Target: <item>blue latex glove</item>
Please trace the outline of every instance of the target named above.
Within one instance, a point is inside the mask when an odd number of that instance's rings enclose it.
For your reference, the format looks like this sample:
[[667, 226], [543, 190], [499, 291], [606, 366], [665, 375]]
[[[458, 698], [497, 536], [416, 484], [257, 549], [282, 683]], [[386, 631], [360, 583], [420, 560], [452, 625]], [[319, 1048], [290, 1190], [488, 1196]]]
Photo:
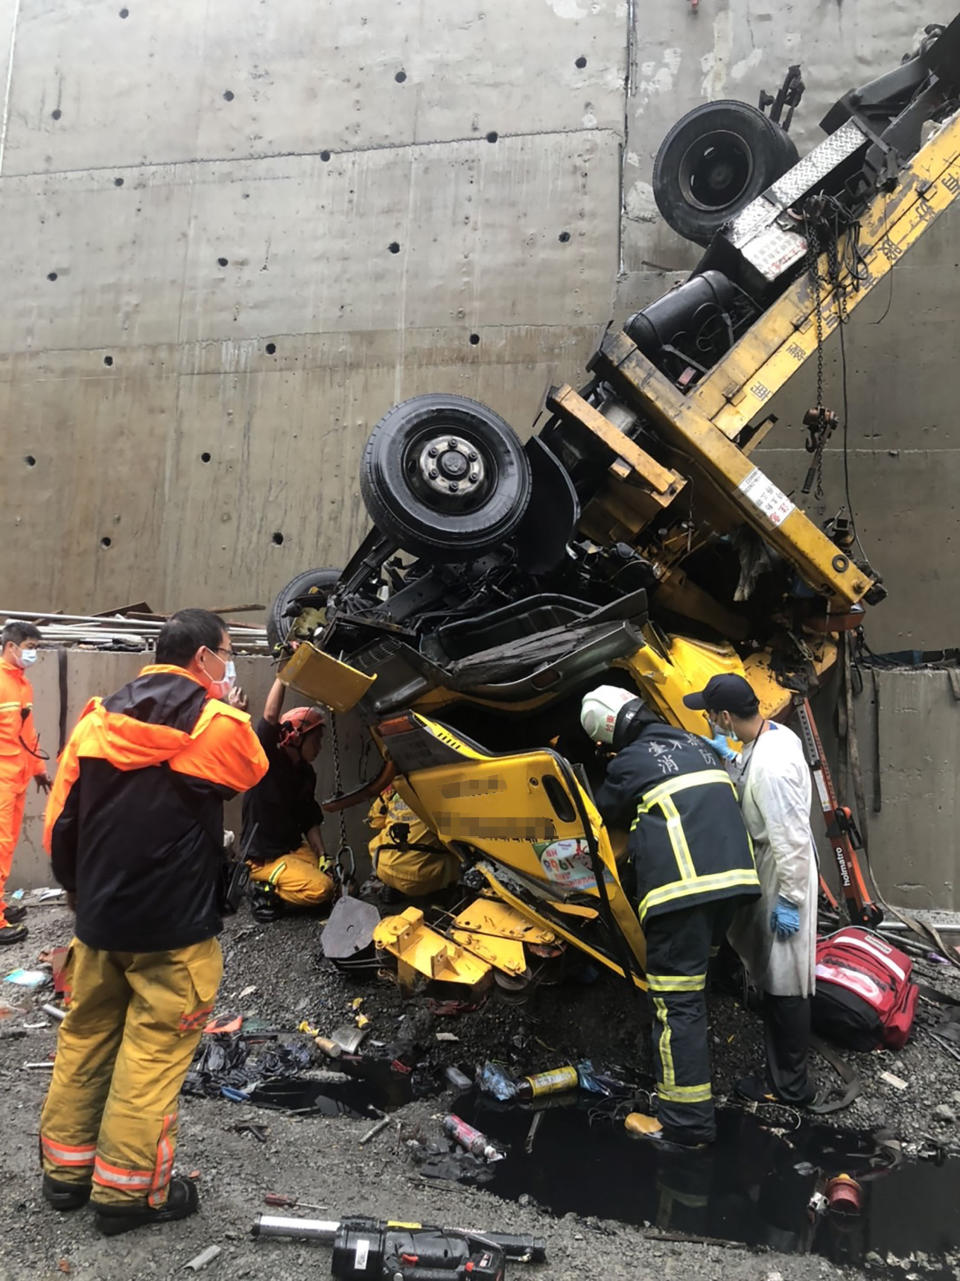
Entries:
[[729, 745], [726, 736], [719, 731], [713, 738], [707, 740], [721, 758], [725, 760], [732, 760], [737, 757], [737, 753]]
[[778, 939], [785, 940], [800, 930], [799, 908], [782, 897], [778, 897], [777, 902], [771, 914], [770, 921], [771, 932], [776, 934]]

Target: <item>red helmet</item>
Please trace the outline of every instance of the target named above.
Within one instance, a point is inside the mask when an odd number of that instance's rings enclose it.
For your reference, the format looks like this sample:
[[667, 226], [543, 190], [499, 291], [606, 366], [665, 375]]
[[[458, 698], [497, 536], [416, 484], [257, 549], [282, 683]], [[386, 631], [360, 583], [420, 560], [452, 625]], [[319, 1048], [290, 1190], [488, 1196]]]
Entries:
[[279, 745], [284, 746], [299, 747], [305, 737], [312, 731], [325, 726], [327, 718], [320, 708], [315, 706], [293, 708], [281, 716], [280, 723]]

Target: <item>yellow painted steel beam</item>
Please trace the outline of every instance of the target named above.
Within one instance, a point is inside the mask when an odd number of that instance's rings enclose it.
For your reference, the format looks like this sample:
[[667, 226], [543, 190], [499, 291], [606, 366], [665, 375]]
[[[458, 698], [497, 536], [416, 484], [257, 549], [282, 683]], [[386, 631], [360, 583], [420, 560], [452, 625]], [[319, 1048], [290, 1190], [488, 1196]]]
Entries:
[[567, 422], [579, 425], [591, 433], [612, 451], [617, 458], [622, 458], [639, 478], [646, 482], [653, 492], [669, 503], [686, 484], [682, 476], [658, 462], [568, 385], [551, 388], [546, 400], [546, 407]]
[[[838, 289], [824, 281], [827, 275], [827, 255], [822, 255], [818, 263], [824, 337], [837, 327], [841, 306], [848, 312], [856, 308], [930, 226], [960, 195], [960, 112], [944, 124], [900, 173], [897, 189], [877, 195], [860, 221], [858, 280], [849, 271], [853, 250], [849, 234], [841, 238], [837, 254], [842, 265]], [[799, 278], [761, 317], [687, 397], [689, 404], [733, 439], [817, 349], [814, 290], [807, 274]]]
[[851, 605], [860, 601], [875, 581], [850, 561], [752, 462], [736, 444], [643, 356], [624, 333], [610, 333], [602, 343], [597, 362], [620, 391], [650, 418], [668, 445], [691, 457], [717, 486], [719, 492], [761, 536], [794, 564], [810, 586], [836, 604]]

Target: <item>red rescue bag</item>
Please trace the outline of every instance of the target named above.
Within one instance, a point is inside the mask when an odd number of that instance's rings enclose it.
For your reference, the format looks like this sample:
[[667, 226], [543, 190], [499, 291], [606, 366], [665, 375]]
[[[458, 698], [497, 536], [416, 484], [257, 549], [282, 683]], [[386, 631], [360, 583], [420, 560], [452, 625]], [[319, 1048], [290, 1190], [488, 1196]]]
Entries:
[[906, 1043], [912, 1027], [918, 996], [917, 986], [911, 979], [912, 963], [909, 957], [877, 934], [859, 926], [848, 926], [818, 941], [816, 949], [816, 987], [811, 1009], [813, 1029], [820, 1035], [850, 1049], [869, 1050], [880, 1047], [899, 1049]]

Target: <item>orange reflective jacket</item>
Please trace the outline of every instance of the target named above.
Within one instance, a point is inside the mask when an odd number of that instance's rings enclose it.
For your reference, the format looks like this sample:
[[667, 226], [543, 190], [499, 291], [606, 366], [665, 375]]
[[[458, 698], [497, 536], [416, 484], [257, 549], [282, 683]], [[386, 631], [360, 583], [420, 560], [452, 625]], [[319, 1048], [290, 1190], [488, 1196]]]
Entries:
[[0, 657], [0, 785], [5, 784], [19, 790], [25, 789], [31, 777], [45, 772], [45, 760], [39, 755], [38, 738], [32, 715], [33, 692], [30, 682], [22, 669]]
[[76, 935], [90, 947], [139, 952], [180, 948], [213, 936], [221, 926], [216, 891], [222, 860], [223, 799], [256, 784], [268, 767], [247, 715], [208, 695], [204, 687], [181, 667], [154, 664], [107, 699], [93, 698], [87, 705], [62, 754], [45, 816], [44, 838], [58, 881], [77, 895]]

